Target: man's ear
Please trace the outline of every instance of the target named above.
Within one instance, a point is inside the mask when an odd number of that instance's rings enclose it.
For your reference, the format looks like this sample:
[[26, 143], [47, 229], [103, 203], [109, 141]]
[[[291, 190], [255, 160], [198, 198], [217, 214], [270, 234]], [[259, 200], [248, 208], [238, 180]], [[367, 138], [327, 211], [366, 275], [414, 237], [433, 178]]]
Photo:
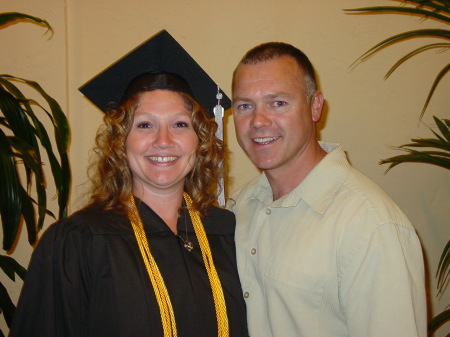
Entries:
[[317, 91], [313, 94], [311, 107], [312, 113], [312, 118], [313, 122], [317, 122], [319, 121], [321, 117], [324, 104], [324, 100], [323, 95], [321, 91]]

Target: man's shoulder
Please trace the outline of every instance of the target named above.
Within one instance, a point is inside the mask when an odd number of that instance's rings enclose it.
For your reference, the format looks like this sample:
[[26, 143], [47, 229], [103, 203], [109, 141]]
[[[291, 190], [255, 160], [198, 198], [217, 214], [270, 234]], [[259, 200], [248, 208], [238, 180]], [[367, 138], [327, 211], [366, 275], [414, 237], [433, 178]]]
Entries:
[[368, 216], [379, 223], [392, 222], [408, 226], [410, 225], [409, 221], [406, 216], [396, 203], [390, 196], [381, 186], [368, 176], [360, 171], [348, 162], [344, 150], [340, 144], [328, 143], [322, 142], [321, 145], [329, 154], [323, 161], [321, 170], [317, 170], [314, 182], [319, 185], [322, 182], [327, 193], [322, 195], [332, 196], [329, 202], [333, 203], [342, 210], [347, 209], [353, 214], [358, 214], [367, 213]]
[[380, 223], [385, 223], [389, 222], [404, 226], [410, 227], [411, 223], [404, 213], [397, 204], [385, 190], [373, 180], [352, 166], [347, 177], [347, 178], [343, 183], [338, 196], [342, 202], [340, 207], [344, 207], [348, 201], [349, 206], [354, 207], [356, 203], [358, 208], [354, 208], [354, 212], [366, 212], [375, 218]]

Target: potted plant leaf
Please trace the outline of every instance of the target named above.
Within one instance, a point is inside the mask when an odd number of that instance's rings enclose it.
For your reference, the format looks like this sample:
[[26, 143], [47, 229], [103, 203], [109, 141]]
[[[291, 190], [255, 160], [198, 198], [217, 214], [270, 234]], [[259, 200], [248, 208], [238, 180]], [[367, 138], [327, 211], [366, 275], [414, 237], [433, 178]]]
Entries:
[[[15, 244], [20, 234], [20, 228], [24, 223], [28, 237], [28, 242], [32, 245], [36, 243], [38, 232], [42, 229], [46, 215], [56, 218], [52, 212], [47, 208], [46, 178], [44, 174], [43, 165], [48, 164], [51, 169], [52, 176], [57, 192], [58, 208], [57, 218], [66, 217], [71, 177], [68, 156], [68, 149], [70, 138], [68, 121], [59, 104], [36, 82], [6, 74], [0, 74], [0, 214], [3, 236], [2, 248], [9, 254], [13, 252]], [[0, 13], [0, 28], [4, 28], [13, 23], [28, 22], [41, 25], [51, 32], [51, 27], [48, 22], [42, 19], [21, 13]], [[0, 255], [0, 266], [5, 274], [14, 282], [16, 273], [22, 280], [25, 275], [25, 269], [11, 257], [7, 255]], [[4, 285], [0, 283], [0, 308], [9, 327], [15, 307]], [[26, 97], [22, 92], [25, 87], [34, 90], [42, 99], [42, 103]], [[46, 118], [50, 123], [50, 127], [45, 128], [43, 122]], [[5, 336], [1, 330], [0, 336]]]

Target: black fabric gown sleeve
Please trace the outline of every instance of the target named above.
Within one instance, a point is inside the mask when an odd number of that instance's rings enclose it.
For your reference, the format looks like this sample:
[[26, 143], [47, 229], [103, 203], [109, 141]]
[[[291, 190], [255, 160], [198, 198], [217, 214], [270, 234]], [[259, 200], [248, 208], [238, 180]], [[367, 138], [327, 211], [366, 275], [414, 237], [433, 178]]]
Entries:
[[[86, 295], [81, 294], [81, 290], [88, 285], [83, 285], [83, 280], [77, 277], [72, 279], [69, 283], [73, 293], [63, 293], [62, 279], [60, 276], [65, 273], [60, 262], [67, 256], [72, 264], [69, 269], [74, 274], [82, 275], [81, 269], [82, 253], [83, 249], [72, 249], [71, 246], [81, 246], [73, 239], [65, 244], [64, 233], [60, 233], [62, 228], [68, 221], [63, 222], [53, 225], [48, 229], [35, 249], [29, 266], [19, 302], [15, 313], [13, 322], [10, 332], [10, 336], [33, 336], [37, 337], [52, 336], [77, 336], [86, 322], [82, 316], [88, 309], [88, 303]], [[63, 310], [64, 299], [70, 297], [70, 320], [66, 318]]]

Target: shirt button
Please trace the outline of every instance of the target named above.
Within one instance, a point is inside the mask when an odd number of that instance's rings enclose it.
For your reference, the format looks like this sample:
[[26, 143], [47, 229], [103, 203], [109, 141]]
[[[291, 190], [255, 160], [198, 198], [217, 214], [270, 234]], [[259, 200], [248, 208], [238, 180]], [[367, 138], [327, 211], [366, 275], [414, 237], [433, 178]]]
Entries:
[[270, 215], [271, 214], [271, 210], [272, 209], [268, 208], [265, 210], [265, 214]]
[[249, 297], [249, 293], [247, 292], [246, 292], [243, 294], [244, 298], [248, 298]]
[[254, 248], [251, 250], [251, 254], [254, 255], [256, 254], [256, 248]]

